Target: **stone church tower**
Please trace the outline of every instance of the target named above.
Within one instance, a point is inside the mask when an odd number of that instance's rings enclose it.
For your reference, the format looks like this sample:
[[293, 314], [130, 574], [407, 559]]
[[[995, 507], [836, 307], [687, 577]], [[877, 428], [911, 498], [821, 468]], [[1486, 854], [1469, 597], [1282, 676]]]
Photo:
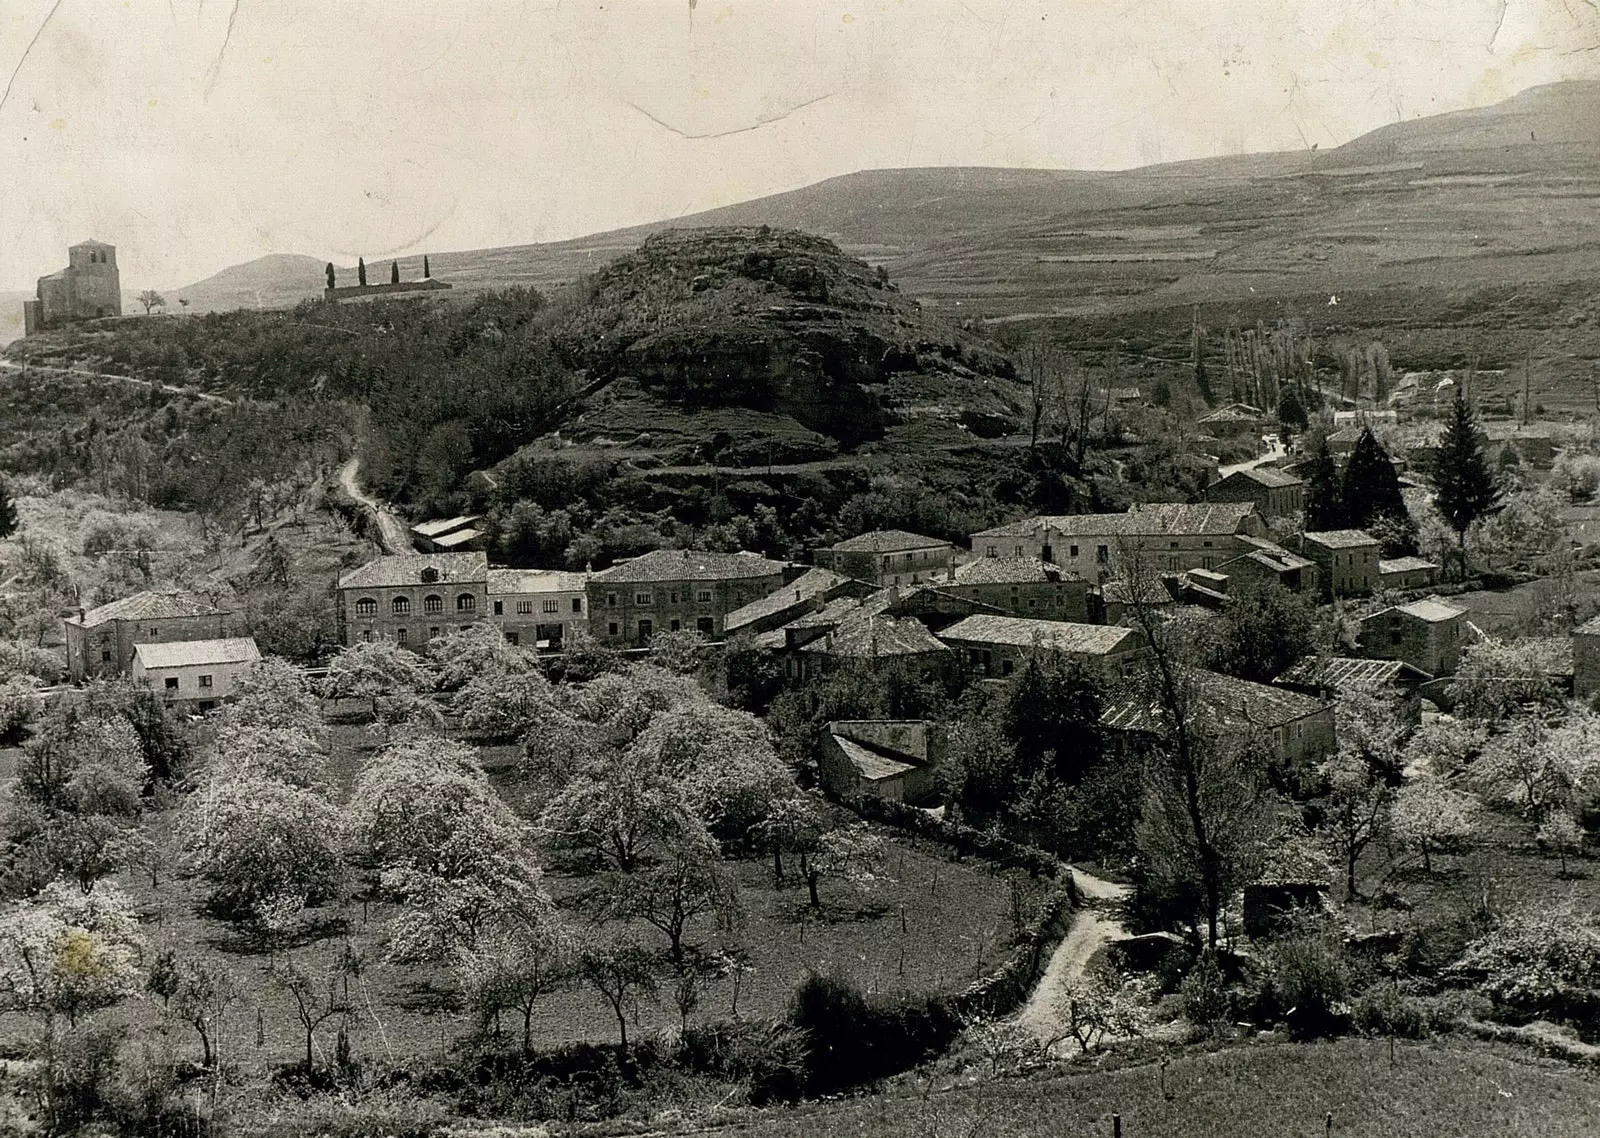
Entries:
[[120, 279], [114, 246], [93, 239], [69, 247], [69, 267], [37, 280], [36, 300], [25, 302], [25, 334], [75, 321], [122, 315]]

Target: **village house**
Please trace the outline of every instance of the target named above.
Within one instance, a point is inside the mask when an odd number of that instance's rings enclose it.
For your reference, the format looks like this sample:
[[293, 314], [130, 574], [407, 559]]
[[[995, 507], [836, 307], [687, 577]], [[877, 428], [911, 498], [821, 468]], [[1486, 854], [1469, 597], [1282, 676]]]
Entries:
[[1326, 443], [1329, 454], [1338, 457], [1347, 456], [1354, 451], [1364, 428], [1358, 425], [1351, 425], [1342, 427], [1326, 435]]
[[68, 672], [74, 683], [91, 678], [127, 675], [131, 669], [136, 646], [145, 643], [166, 643], [224, 638], [232, 614], [198, 597], [177, 592], [143, 591], [64, 619]]
[[450, 552], [463, 552], [482, 548], [485, 535], [476, 525], [481, 519], [481, 515], [465, 515], [421, 523], [411, 527], [411, 535], [414, 546], [423, 552], [439, 553]]
[[140, 644], [135, 646], [131, 670], [131, 679], [153, 690], [170, 707], [180, 712], [205, 713], [234, 696], [240, 674], [261, 660], [261, 654], [253, 638], [243, 637]]
[[1176, 605], [1174, 594], [1177, 578], [1145, 573], [1137, 583], [1127, 579], [1108, 580], [1096, 589], [1091, 596], [1091, 623], [1108, 624], [1120, 624], [1135, 611], [1136, 603], [1147, 609], [1170, 609]]
[[342, 644], [386, 640], [414, 648], [455, 628], [464, 628], [487, 615], [488, 562], [482, 551], [434, 554], [405, 554], [380, 557], [340, 577], [336, 591], [336, 618]]
[[1218, 438], [1231, 438], [1247, 435], [1260, 435], [1271, 427], [1271, 418], [1261, 409], [1248, 404], [1235, 402], [1216, 409], [1198, 420], [1198, 425], [1205, 433]]
[[724, 623], [724, 634], [730, 637], [740, 634], [759, 634], [781, 628], [790, 621], [818, 609], [837, 597], [862, 597], [874, 591], [870, 583], [853, 579], [829, 569], [814, 568], [771, 592], [727, 614]]
[[1300, 535], [1300, 553], [1317, 564], [1323, 593], [1336, 598], [1371, 594], [1378, 583], [1378, 562], [1379, 542], [1361, 530], [1346, 529], [1329, 531], [1309, 531]]
[[1036, 654], [1047, 654], [1083, 664], [1105, 682], [1129, 675], [1146, 649], [1143, 635], [1129, 628], [1002, 616], [980, 615], [964, 618], [939, 633], [939, 639], [959, 652], [971, 673], [984, 678], [1010, 676]]
[[1355, 690], [1388, 690], [1399, 703], [1406, 722], [1415, 725], [1421, 720], [1421, 687], [1433, 679], [1432, 675], [1400, 660], [1308, 655], [1297, 661], [1272, 680], [1273, 685], [1329, 701], [1337, 699], [1343, 692]]
[[1263, 518], [1298, 517], [1304, 510], [1305, 483], [1301, 478], [1274, 468], [1264, 466], [1234, 472], [1209, 485], [1203, 493], [1208, 502], [1252, 502]]
[[487, 577], [487, 594], [490, 618], [500, 629], [510, 643], [540, 650], [559, 651], [580, 632], [587, 633], [589, 629], [587, 610], [587, 573], [554, 570], [490, 568]]
[[939, 796], [938, 772], [947, 745], [941, 725], [924, 720], [877, 720], [836, 720], [827, 725], [818, 759], [818, 772], [825, 790], [842, 798], [863, 794], [920, 805]]
[[952, 584], [940, 589], [1011, 615], [1078, 622], [1089, 622], [1089, 585], [1081, 575], [1035, 557], [979, 557], [956, 567]]
[[1316, 590], [1318, 582], [1318, 569], [1315, 562], [1292, 552], [1270, 540], [1240, 535], [1239, 542], [1246, 552], [1219, 565], [1216, 570], [1225, 575], [1232, 581], [1265, 580], [1274, 582], [1294, 592]]
[[[1256, 683], [1197, 668], [1185, 668], [1183, 674], [1192, 686], [1196, 712], [1214, 717], [1215, 724], [1240, 737], [1254, 735], [1281, 762], [1317, 761], [1337, 748], [1332, 704], [1319, 699], [1270, 685]], [[1120, 748], [1139, 748], [1158, 730], [1159, 718], [1155, 702], [1143, 693], [1130, 693], [1106, 703], [1100, 722]]]
[[1362, 653], [1370, 657], [1401, 660], [1436, 678], [1453, 675], [1457, 668], [1464, 636], [1464, 622], [1468, 609], [1435, 596], [1382, 610], [1360, 619], [1359, 641]]
[[750, 552], [725, 553], [679, 549], [652, 551], [591, 575], [587, 587], [591, 635], [600, 643], [612, 645], [644, 645], [657, 632], [687, 630], [717, 639], [725, 635], [725, 617], [754, 600], [770, 595], [792, 577], [799, 577], [800, 569]]
[[950, 648], [913, 617], [897, 617], [887, 612], [871, 612], [858, 608], [845, 610], [837, 619], [823, 619], [810, 623], [800, 622], [786, 641], [785, 675], [792, 680], [802, 681], [849, 669], [873, 672], [892, 664], [928, 678], [942, 678], [949, 670], [953, 657]]
[[1415, 555], [1391, 559], [1379, 559], [1378, 564], [1379, 586], [1383, 589], [1406, 589], [1430, 587], [1438, 582], [1440, 566]]
[[881, 585], [909, 585], [948, 580], [954, 563], [954, 548], [949, 542], [899, 530], [869, 532], [814, 551], [813, 560], [818, 567], [830, 569], [847, 577], [875, 582]]
[[1177, 572], [1191, 568], [1212, 568], [1240, 553], [1239, 535], [1264, 536], [1266, 524], [1252, 503], [1153, 503], [1132, 506], [1126, 513], [1036, 516], [971, 534], [972, 551], [982, 557], [1026, 557], [1040, 559], [1076, 573], [1095, 585], [1124, 575], [1124, 554], [1131, 551], [1146, 559], [1145, 570]]

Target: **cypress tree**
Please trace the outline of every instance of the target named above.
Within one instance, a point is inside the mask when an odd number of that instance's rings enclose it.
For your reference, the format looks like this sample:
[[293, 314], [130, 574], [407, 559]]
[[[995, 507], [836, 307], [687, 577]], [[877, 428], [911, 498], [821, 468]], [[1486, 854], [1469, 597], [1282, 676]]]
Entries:
[[400, 283], [400, 276], [397, 261], [391, 260], [391, 283], [396, 284]]
[[20, 525], [20, 521], [14, 501], [7, 486], [4, 482], [0, 482], [0, 538], [7, 537], [16, 532]]
[[1482, 446], [1474, 413], [1458, 388], [1433, 470], [1437, 492], [1435, 499], [1436, 506], [1457, 535], [1462, 576], [1467, 572], [1465, 534], [1472, 524], [1497, 504], [1499, 493]]
[[423, 275], [424, 279], [431, 278], [431, 272], [428, 255], [425, 254], [424, 258]]
[[367, 285], [367, 279], [364, 258], [358, 258], [358, 284], [363, 287]]
[[1345, 468], [1341, 490], [1345, 527], [1362, 528], [1382, 518], [1404, 519], [1408, 517], [1395, 470], [1391, 460], [1368, 426], [1363, 430]]
[[1342, 528], [1344, 524], [1344, 513], [1339, 475], [1332, 456], [1328, 449], [1326, 435], [1319, 432], [1313, 439], [1308, 462], [1305, 471], [1306, 491], [1305, 528], [1310, 531], [1324, 531]]

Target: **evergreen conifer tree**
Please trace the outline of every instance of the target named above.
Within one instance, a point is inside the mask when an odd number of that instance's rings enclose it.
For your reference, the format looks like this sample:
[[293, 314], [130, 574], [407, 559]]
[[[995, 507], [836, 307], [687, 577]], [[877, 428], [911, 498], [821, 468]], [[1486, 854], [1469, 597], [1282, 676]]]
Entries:
[[1437, 491], [1435, 499], [1436, 506], [1456, 533], [1462, 574], [1467, 573], [1466, 532], [1476, 520], [1494, 508], [1499, 498], [1499, 492], [1482, 447], [1475, 415], [1463, 395], [1458, 389], [1433, 470]]
[[425, 253], [424, 259], [423, 274], [424, 279], [431, 278], [431, 271], [428, 257]]
[[4, 482], [0, 482], [0, 538], [7, 537], [16, 532], [20, 525], [20, 521], [15, 504], [8, 487]]
[[1280, 397], [1278, 407], [1278, 416], [1285, 441], [1295, 434], [1305, 431], [1308, 424], [1308, 416], [1296, 390], [1292, 385], [1285, 388]]
[[1343, 528], [1344, 516], [1341, 486], [1338, 471], [1328, 447], [1325, 434], [1318, 433], [1312, 441], [1309, 458], [1305, 471], [1306, 489], [1305, 528], [1310, 531], [1323, 531]]
[[367, 279], [364, 258], [358, 258], [358, 284], [363, 287], [367, 285]]
[[1345, 527], [1362, 528], [1382, 518], [1404, 519], [1408, 516], [1393, 463], [1369, 428], [1364, 428], [1346, 465], [1341, 490]]
[[391, 260], [391, 283], [396, 284], [400, 283], [400, 276], [397, 261]]

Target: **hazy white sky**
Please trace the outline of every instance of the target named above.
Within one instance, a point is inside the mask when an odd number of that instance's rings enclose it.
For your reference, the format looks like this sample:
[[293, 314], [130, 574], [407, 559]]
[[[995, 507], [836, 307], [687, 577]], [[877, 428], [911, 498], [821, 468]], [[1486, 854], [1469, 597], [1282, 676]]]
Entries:
[[267, 252], [301, 252], [338, 260], [548, 240], [697, 211], [869, 167], [934, 165], [1113, 168], [1213, 154], [1337, 144], [1388, 121], [1492, 102], [1540, 82], [1600, 75], [1600, 0], [871, 0], [434, 2], [323, 0], [0, 0], [0, 80], [11, 80], [0, 111], [0, 287], [31, 289], [34, 278], [65, 263], [65, 245], [91, 235], [118, 244], [125, 287], [176, 286]]

